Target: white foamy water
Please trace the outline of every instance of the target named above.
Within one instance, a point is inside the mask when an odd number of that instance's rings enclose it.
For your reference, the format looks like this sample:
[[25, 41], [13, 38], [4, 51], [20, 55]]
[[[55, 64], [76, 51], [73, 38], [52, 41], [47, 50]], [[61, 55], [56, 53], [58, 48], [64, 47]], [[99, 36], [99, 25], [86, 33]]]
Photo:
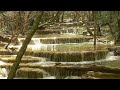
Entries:
[[7, 79], [7, 77], [0, 77], [0, 79]]
[[[8, 74], [6, 69], [4, 68], [0, 68], [0, 79], [6, 79]], [[0, 65], [4, 65], [5, 63], [1, 61], [0, 60]]]
[[51, 76], [42, 78], [43, 79], [56, 79], [56, 77], [54, 76]]
[[106, 55], [106, 60], [120, 60], [120, 56], [114, 56], [114, 52], [109, 52], [107, 56]]

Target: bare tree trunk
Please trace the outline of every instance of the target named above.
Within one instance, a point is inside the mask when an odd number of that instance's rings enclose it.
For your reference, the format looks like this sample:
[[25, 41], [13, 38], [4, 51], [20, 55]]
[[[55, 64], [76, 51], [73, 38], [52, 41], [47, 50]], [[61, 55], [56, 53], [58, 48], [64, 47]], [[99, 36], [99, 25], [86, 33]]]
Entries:
[[31, 40], [32, 37], [36, 31], [38, 27], [40, 21], [43, 15], [43, 10], [40, 16], [39, 14], [38, 16], [37, 16], [35, 21], [33, 25], [31, 33], [29, 34], [28, 35], [23, 43], [23, 44], [18, 53], [15, 61], [13, 64], [13, 66], [12, 66], [7, 78], [8, 79], [13, 79], [14, 78], [18, 67], [20, 62], [21, 62], [21, 60], [26, 50], [27, 46]]
[[97, 36], [102, 36], [101, 31], [99, 24], [97, 24]]
[[93, 14], [94, 22], [94, 50], [96, 50], [96, 32], [97, 34], [96, 29], [96, 14], [95, 13], [97, 12], [93, 11], [92, 14]]
[[64, 13], [65, 13], [64, 11], [61, 18], [61, 22], [65, 21], [64, 20]]
[[111, 33], [113, 39], [115, 40], [115, 36], [111, 25], [109, 21], [108, 24], [108, 25], [110, 29], [110, 33]]
[[95, 25], [94, 28], [95, 26], [94, 31], [94, 50], [96, 50], [96, 23]]

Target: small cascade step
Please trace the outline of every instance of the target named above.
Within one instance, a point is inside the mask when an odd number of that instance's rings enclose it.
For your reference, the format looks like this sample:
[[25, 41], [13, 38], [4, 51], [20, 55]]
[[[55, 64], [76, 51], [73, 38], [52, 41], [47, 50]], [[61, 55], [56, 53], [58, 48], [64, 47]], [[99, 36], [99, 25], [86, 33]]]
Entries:
[[60, 34], [60, 31], [58, 30], [42, 30], [44, 31], [40, 30], [37, 30], [36, 33], [38, 34], [45, 35], [43, 34], [47, 35], [45, 34], [51, 34], [55, 33], [56, 34]]
[[36, 31], [36, 35], [39, 34], [40, 35], [53, 34], [60, 34], [65, 33], [63, 34], [68, 33], [74, 33], [78, 31], [79, 30], [71, 29], [64, 29], [66, 30], [60, 29], [54, 29], [56, 30], [52, 29], [48, 29], [46, 30], [45, 30], [41, 31], [43, 30], [38, 30]]
[[[68, 76], [80, 76], [86, 73], [86, 70], [85, 72], [83, 71], [79, 71], [81, 70], [74, 68], [77, 66], [71, 66], [67, 65], [69, 66], [65, 65], [66, 66], [62, 65], [64, 66], [48, 65], [42, 66], [38, 64], [26, 64], [28, 65], [24, 64], [20, 64], [20, 67], [17, 71], [15, 79], [16, 78], [21, 78], [19, 77], [28, 78], [37, 78], [35, 79], [40, 78], [51, 76], [54, 76], [59, 79], [62, 78], [64, 78]], [[12, 64], [7, 64], [3, 66], [2, 65], [2, 69], [3, 67], [7, 69], [8, 73], [10, 69], [11, 68]]]
[[7, 50], [0, 50], [0, 55], [13, 55], [15, 54]]
[[[86, 73], [86, 71], [79, 70], [81, 66], [82, 67], [85, 66], [87, 67], [93, 64], [94, 66], [94, 64], [99, 65], [99, 63], [96, 63], [100, 61], [97, 61], [95, 62], [90, 63], [92, 64], [88, 63], [90, 64], [85, 64], [83, 63], [75, 65], [73, 64], [66, 64], [68, 63], [64, 64], [60, 63], [46, 64], [47, 65], [36, 63], [27, 63], [29, 64], [21, 63], [20, 66], [20, 70], [22, 67], [22, 69], [20, 73], [19, 71], [20, 74], [22, 72], [23, 76], [24, 75], [23, 73], [25, 73], [26, 77], [25, 75], [24, 78], [28, 78], [28, 75], [30, 79], [31, 76], [31, 78], [35, 78], [37, 77], [38, 79], [37, 75], [39, 76], [39, 74], [37, 74], [36, 76], [36, 73], [39, 73], [39, 69], [45, 70], [47, 72], [52, 76], [56, 76], [56, 78], [64, 78], [68, 76], [68, 77], [71, 76], [80, 76]], [[13, 64], [7, 63], [3, 65], [0, 65], [0, 68], [5, 68], [9, 70], [12, 65]], [[100, 64], [103, 65], [106, 64], [105, 66], [107, 66], [109, 66], [109, 63], [113, 64], [117, 64], [116, 63], [112, 61], [111, 63], [111, 61], [106, 61], [102, 60], [104, 61]], [[33, 72], [33, 73], [34, 75], [30, 75], [30, 76], [27, 74], [29, 73], [29, 74], [32, 73], [32, 72], [28, 72], [32, 70], [33, 70]], [[120, 65], [120, 61], [119, 64], [117, 61], [118, 66]], [[103, 77], [102, 75], [103, 79], [105, 77], [103, 73]], [[28, 69], [23, 69], [23, 68], [27, 68]], [[107, 62], [108, 62], [108, 65], [107, 64]], [[110, 74], [109, 76], [111, 77]], [[19, 76], [18, 78], [20, 78]]]
[[17, 78], [21, 77], [29, 79], [33, 79], [42, 78], [49, 76], [49, 72], [48, 74], [45, 70], [37, 68], [21, 68], [17, 70], [16, 74], [16, 78], [19, 77]]
[[[22, 61], [21, 59], [21, 63], [31, 63], [38, 62], [47, 61], [47, 58], [37, 57], [27, 56], [23, 56]], [[12, 56], [10, 57], [6, 55], [3, 57], [4, 56], [0, 57], [0, 61], [2, 61], [8, 63], [13, 63], [15, 60], [16, 56]]]
[[[44, 38], [32, 38], [32, 40], [37, 40], [35, 39], [39, 40], [40, 43], [45, 44], [59, 44], [72, 43], [77, 43], [88, 42], [90, 42], [88, 41], [94, 37], [83, 37], [79, 36], [75, 37], [77, 36], [71, 37], [56, 37], [52, 36], [54, 37]], [[23, 42], [25, 38], [19, 38], [20, 41]], [[31, 41], [31, 43], [33, 42], [35, 41]]]
[[7, 43], [1, 42], [0, 40], [0, 47], [4, 47]]
[[[57, 23], [51, 28], [56, 28], [55, 29], [63, 26], [66, 27], [70, 27], [79, 26], [83, 25], [83, 22], [81, 21], [79, 22], [65, 22], [61, 23]], [[54, 26], [55, 26], [56, 27], [54, 27]]]
[[29, 52], [29, 51], [24, 54], [26, 55], [33, 55], [35, 57], [44, 57], [49, 58], [50, 61], [61, 62], [73, 62], [88, 61], [92, 61], [101, 59], [105, 59], [108, 52], [107, 50], [100, 50], [96, 51], [92, 51], [80, 52], [74, 52], [76, 51], [72, 52], [52, 52], [48, 51], [44, 52], [46, 51], [33, 52]]
[[71, 38], [50, 38], [44, 39], [40, 39], [40, 42], [44, 44], [55, 44], [68, 43], [78, 43], [87, 42], [91, 39], [93, 38], [81, 38], [77, 37], [73, 37]]

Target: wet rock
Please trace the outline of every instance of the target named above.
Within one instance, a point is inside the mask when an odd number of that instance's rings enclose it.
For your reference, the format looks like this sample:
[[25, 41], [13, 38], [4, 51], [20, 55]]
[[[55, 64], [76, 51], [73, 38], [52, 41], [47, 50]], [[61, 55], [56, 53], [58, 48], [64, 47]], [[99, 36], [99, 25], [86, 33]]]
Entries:
[[114, 49], [114, 55], [116, 56], [120, 56], [120, 47], [118, 47]]
[[120, 56], [120, 46], [116, 46], [107, 48], [109, 50], [107, 51], [114, 52], [115, 57], [116, 56]]
[[111, 52], [115, 50], [115, 48], [109, 47], [106, 49]]

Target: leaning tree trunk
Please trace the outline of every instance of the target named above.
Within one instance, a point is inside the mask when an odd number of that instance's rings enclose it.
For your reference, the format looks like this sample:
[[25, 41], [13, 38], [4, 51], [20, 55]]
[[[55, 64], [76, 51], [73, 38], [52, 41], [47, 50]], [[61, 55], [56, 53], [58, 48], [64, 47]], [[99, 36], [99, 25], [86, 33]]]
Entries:
[[18, 53], [15, 61], [13, 64], [13, 66], [12, 66], [7, 78], [8, 79], [13, 79], [14, 78], [18, 67], [20, 62], [21, 62], [21, 60], [25, 52], [28, 45], [31, 40], [32, 37], [36, 31], [38, 27], [39, 23], [40, 22], [43, 15], [43, 10], [40, 16], [39, 14], [38, 16], [37, 16], [32, 28], [32, 32], [31, 30], [30, 34], [28, 34], [28, 35], [23, 43], [23, 44]]

